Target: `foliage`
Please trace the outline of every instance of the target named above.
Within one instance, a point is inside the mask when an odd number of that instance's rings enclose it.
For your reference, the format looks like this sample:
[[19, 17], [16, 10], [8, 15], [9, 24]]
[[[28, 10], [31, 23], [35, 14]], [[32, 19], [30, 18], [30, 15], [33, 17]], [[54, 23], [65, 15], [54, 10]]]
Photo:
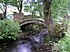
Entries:
[[[0, 4], [1, 2], [4, 6], [6, 4], [9, 5], [7, 4], [12, 5], [16, 7], [17, 7], [18, 11], [20, 7], [20, 0], [0, 0]], [[1, 7], [0, 6], [0, 8], [1, 8]]]
[[9, 0], [0, 0], [1, 3], [8, 3]]
[[60, 52], [70, 52], [70, 36], [66, 36], [66, 37], [62, 39], [59, 43]]
[[[24, 11], [32, 13], [33, 17], [36, 15], [40, 16], [41, 18], [43, 14], [42, 15], [43, 11], [43, 8], [42, 3], [43, 5], [42, 0], [36, 0], [38, 1], [33, 0], [31, 1], [27, 0], [23, 5], [22, 7], [24, 6]], [[20, 0], [0, 0], [1, 3], [6, 4], [12, 5], [16, 7], [17, 7], [18, 11], [22, 8], [19, 8], [21, 7], [21, 4]], [[30, 3], [27, 2], [29, 1]], [[22, 1], [23, 1], [24, 0], [22, 0]], [[0, 6], [0, 8], [1, 8], [1, 7]], [[3, 9], [2, 8], [2, 10], [3, 10]]]
[[59, 41], [58, 45], [60, 49], [60, 52], [70, 52], [70, 21], [68, 20], [67, 24], [68, 22], [67, 26], [68, 24], [67, 28], [68, 28], [66, 33], [65, 31], [66, 36], [61, 40]]
[[[10, 4], [16, 7], [17, 7], [18, 11], [20, 8], [20, 3], [21, 5], [20, 0], [11, 0], [11, 3]], [[22, 0], [22, 1], [23, 1], [24, 0]]]
[[63, 17], [67, 12], [67, 8], [68, 0], [53, 0], [52, 3], [51, 7], [52, 17], [54, 18]]
[[68, 4], [67, 9], [68, 7], [68, 13], [70, 13], [70, 0], [68, 0]]
[[19, 34], [20, 31], [21, 33], [19, 23], [15, 22], [14, 21], [5, 19], [6, 20], [0, 20], [0, 39], [9, 38], [16, 39]]
[[30, 12], [33, 16], [33, 18], [36, 14], [41, 17], [42, 17], [43, 9], [43, 4], [42, 6], [43, 2], [40, 0], [36, 0], [38, 1], [30, 2], [31, 3], [24, 2], [24, 11], [26, 12]]
[[7, 3], [8, 5], [8, 3], [13, 5], [16, 6], [18, 2], [18, 0], [0, 0], [0, 3], [4, 3], [3, 4]]

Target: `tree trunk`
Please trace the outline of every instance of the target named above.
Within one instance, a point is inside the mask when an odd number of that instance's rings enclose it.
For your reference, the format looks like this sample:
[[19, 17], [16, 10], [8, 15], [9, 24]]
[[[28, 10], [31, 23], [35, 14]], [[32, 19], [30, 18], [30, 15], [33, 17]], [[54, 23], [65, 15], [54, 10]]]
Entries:
[[6, 17], [7, 6], [5, 6], [4, 17], [5, 19]]
[[19, 11], [21, 14], [22, 10], [22, 2], [24, 1], [20, 1], [20, 7]]
[[51, 8], [51, 1], [53, 0], [49, 1], [51, 0], [43, 0], [44, 9], [43, 7], [44, 12], [43, 10], [44, 15], [44, 19], [46, 24], [47, 24], [47, 28], [50, 33], [51, 34], [52, 34], [54, 30], [54, 26], [53, 21], [51, 15], [50, 6]]
[[4, 20], [6, 17], [7, 7], [7, 3], [5, 3], [4, 8], [5, 12], [4, 10], [3, 17]]

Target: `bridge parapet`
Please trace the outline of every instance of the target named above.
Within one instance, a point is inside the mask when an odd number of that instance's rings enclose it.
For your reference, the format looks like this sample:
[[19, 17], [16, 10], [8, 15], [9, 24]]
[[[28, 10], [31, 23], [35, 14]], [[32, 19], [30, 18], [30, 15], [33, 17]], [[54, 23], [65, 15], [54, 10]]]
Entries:
[[27, 18], [23, 20], [20, 25], [20, 26], [24, 25], [23, 26], [27, 24], [40, 24], [46, 26], [47, 26], [44, 20], [40, 18]]

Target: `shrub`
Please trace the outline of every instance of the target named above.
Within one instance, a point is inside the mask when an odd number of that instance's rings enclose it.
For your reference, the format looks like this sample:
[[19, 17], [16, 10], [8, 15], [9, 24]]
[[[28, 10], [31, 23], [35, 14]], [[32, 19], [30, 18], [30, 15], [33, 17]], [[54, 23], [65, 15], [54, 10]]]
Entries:
[[20, 26], [18, 22], [14, 22], [13, 20], [4, 19], [6, 20], [0, 20], [0, 39], [10, 38], [11, 39], [16, 39], [21, 31], [20, 30]]

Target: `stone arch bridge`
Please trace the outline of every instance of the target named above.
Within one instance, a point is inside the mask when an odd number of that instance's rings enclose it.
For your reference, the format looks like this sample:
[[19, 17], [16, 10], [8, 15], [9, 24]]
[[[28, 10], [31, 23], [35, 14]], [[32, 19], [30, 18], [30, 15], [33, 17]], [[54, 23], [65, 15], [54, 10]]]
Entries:
[[21, 22], [20, 25], [21, 26], [33, 24], [43, 24], [41, 25], [47, 26], [45, 23], [44, 19], [40, 18], [31, 18], [31, 16], [29, 17], [30, 16], [26, 16], [22, 13], [17, 13], [13, 15], [13, 20]]
[[44, 25], [46, 28], [47, 26], [44, 20], [45, 19], [37, 18], [26, 18], [23, 20], [22, 21], [20, 24], [20, 26], [28, 25], [33, 24], [37, 24]]

